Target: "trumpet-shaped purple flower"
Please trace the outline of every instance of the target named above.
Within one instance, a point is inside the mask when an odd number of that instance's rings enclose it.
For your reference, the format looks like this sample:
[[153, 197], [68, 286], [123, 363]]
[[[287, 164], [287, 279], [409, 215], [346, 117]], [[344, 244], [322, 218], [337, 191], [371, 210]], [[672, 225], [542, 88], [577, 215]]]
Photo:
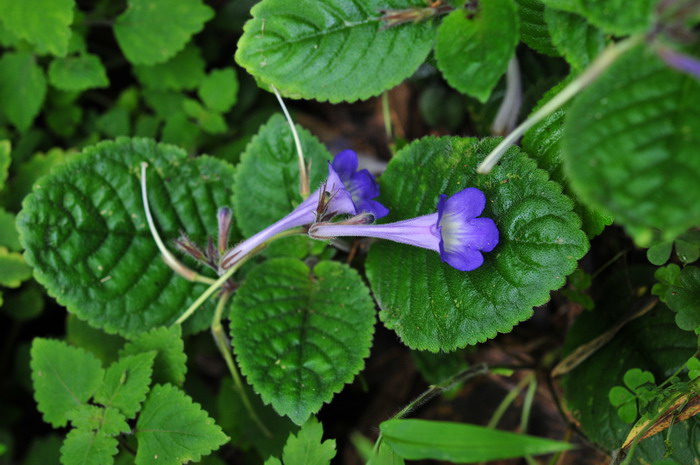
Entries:
[[220, 264], [220, 269], [226, 269], [273, 237], [287, 230], [320, 221], [327, 221], [337, 215], [356, 215], [364, 213], [368, 213], [377, 218], [387, 215], [389, 211], [381, 204], [373, 199], [379, 195], [379, 188], [372, 175], [366, 170], [357, 171], [357, 157], [354, 152], [347, 150], [336, 155], [332, 163], [328, 164], [328, 176], [320, 188], [314, 192], [290, 213], [278, 221], [252, 236], [224, 254]]
[[467, 188], [450, 197], [441, 194], [436, 213], [388, 224], [378, 225], [365, 225], [334, 223], [319, 223], [312, 226], [309, 231], [310, 236], [321, 239], [343, 236], [363, 236], [380, 238], [424, 248], [438, 252], [442, 260], [460, 271], [471, 271], [483, 265], [483, 252], [491, 252], [499, 242], [499, 233], [493, 219], [477, 217], [483, 212], [486, 202], [483, 192], [476, 188]]

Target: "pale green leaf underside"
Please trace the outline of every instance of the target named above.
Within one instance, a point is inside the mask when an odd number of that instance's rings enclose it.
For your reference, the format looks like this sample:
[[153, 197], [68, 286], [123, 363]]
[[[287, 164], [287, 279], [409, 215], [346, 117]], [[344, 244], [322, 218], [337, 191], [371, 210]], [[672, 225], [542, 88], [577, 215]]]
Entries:
[[65, 56], [71, 35], [70, 25], [73, 21], [73, 10], [75, 6], [75, 0], [0, 0], [0, 10], [3, 14], [0, 18], [4, 23], [5, 27], [17, 36], [35, 45], [40, 52], [48, 52], [54, 55]]
[[191, 461], [196, 463], [204, 456], [209, 454], [228, 441], [228, 438], [202, 408], [183, 392], [174, 386], [168, 384], [156, 385], [151, 391], [138, 418], [135, 435], [138, 441], [138, 449], [135, 459], [135, 465], [149, 465], [155, 462], [164, 465], [177, 465]]
[[669, 239], [700, 223], [700, 183], [700, 159], [697, 155], [697, 148], [700, 144], [700, 110], [696, 104], [700, 99], [700, 81], [669, 69], [658, 59], [639, 46], [622, 57], [602, 76], [575, 100], [568, 114], [562, 141], [564, 168], [573, 188], [586, 203], [608, 209], [639, 244], [648, 244], [655, 228]]
[[300, 260], [284, 258], [270, 260], [250, 271], [234, 298], [231, 314], [231, 329], [234, 349], [242, 370], [255, 390], [282, 415], [287, 415], [297, 424], [303, 423], [358, 373], [369, 353], [375, 319], [373, 303], [368, 290], [355, 270], [337, 262], [322, 261], [311, 270]]
[[396, 221], [434, 212], [439, 194], [451, 195], [467, 187], [477, 187], [485, 193], [487, 204], [482, 215], [493, 219], [500, 230], [500, 242], [494, 251], [485, 254], [485, 265], [471, 272], [461, 272], [442, 262], [438, 253], [387, 241], [376, 242], [370, 251], [366, 265], [367, 275], [381, 310], [380, 317], [387, 327], [394, 330], [409, 347], [421, 350], [448, 351], [494, 337], [499, 332], [509, 332], [515, 324], [530, 317], [533, 308], [548, 301], [550, 292], [564, 285], [566, 276], [574, 270], [577, 262], [588, 249], [588, 242], [580, 227], [580, 219], [571, 212], [573, 202], [561, 193], [561, 186], [548, 180], [547, 173], [536, 168], [535, 163], [513, 148], [489, 175], [475, 175], [475, 168], [498, 141], [443, 137], [422, 139], [411, 144], [396, 155], [381, 178], [381, 201], [392, 211], [386, 221]]
[[200, 0], [128, 0], [128, 9], [117, 18], [114, 27], [114, 33], [121, 49], [130, 62], [137, 65], [152, 65], [165, 62], [182, 49], [192, 36], [202, 30], [204, 23], [213, 17], [214, 11]]
[[42, 412], [44, 420], [56, 427], [64, 426], [67, 422], [71, 411], [83, 405], [93, 394], [97, 390], [103, 379], [104, 371], [99, 361], [91, 354], [80, 348], [72, 347], [61, 341], [48, 339], [36, 338], [33, 342], [31, 350], [31, 364], [34, 395], [38, 405], [38, 409]]
[[[87, 148], [35, 184], [33, 193], [27, 197], [17, 222], [28, 263], [33, 266], [36, 279], [63, 305], [93, 326], [126, 336], [132, 336], [158, 326], [172, 323], [207, 286], [184, 280], [164, 263], [147, 227], [140, 192], [140, 163], [148, 162], [149, 202], [160, 234], [168, 244], [184, 230], [195, 241], [202, 242], [216, 231], [216, 214], [218, 206], [231, 205], [230, 185], [234, 169], [227, 164], [209, 157], [189, 159], [182, 149], [148, 140], [120, 138]], [[190, 329], [201, 329], [209, 324], [213, 305], [207, 304], [188, 324]]]
[[412, 74], [424, 61], [432, 47], [434, 32], [432, 22], [424, 22], [383, 29], [380, 19], [380, 9], [400, 9], [426, 5], [420, 0], [301, 0], [292, 2], [285, 0], [263, 0], [250, 11], [254, 17], [245, 24], [236, 55], [236, 61], [255, 77], [275, 86], [284, 96], [334, 102], [367, 99], [393, 87]]
[[459, 91], [475, 97], [483, 103], [487, 101], [492, 91], [507, 68], [519, 39], [519, 21], [517, 7], [512, 0], [491, 0], [487, 2], [480, 2], [477, 13], [470, 18], [465, 11], [460, 9], [452, 12], [443, 20], [437, 32], [435, 52], [439, 67], [449, 84]]
[[406, 459], [429, 459], [446, 460], [459, 463], [472, 463], [551, 453], [571, 449], [572, 445], [564, 442], [507, 432], [470, 424], [414, 419], [387, 420], [380, 425], [382, 438], [400, 456]]
[[[234, 191], [241, 194], [234, 198], [234, 212], [238, 227], [245, 237], [249, 237], [290, 213], [302, 200], [299, 190], [299, 179], [298, 158], [290, 127], [281, 113], [272, 116], [268, 122], [260, 128], [257, 134], [246, 147], [236, 171]], [[314, 191], [326, 177], [328, 172], [327, 163], [331, 157], [324, 145], [308, 131], [297, 125], [296, 128], [300, 138], [305, 160], [310, 166], [310, 191]]]

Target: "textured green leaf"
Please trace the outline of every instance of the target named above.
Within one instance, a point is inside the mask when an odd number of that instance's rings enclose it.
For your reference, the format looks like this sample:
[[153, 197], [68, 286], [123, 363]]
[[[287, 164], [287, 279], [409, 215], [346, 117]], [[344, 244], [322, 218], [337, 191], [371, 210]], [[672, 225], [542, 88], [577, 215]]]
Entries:
[[541, 53], [551, 56], [560, 56], [559, 52], [552, 42], [545, 17], [545, 6], [541, 0], [516, 0], [518, 7], [520, 27], [520, 39], [531, 48]]
[[564, 12], [548, 8], [544, 15], [552, 41], [561, 54], [571, 65], [574, 70], [580, 71], [587, 67], [605, 46], [605, 37], [602, 31], [592, 26], [582, 17], [573, 13]]
[[52, 85], [62, 90], [79, 92], [91, 88], [108, 87], [109, 81], [106, 72], [98, 56], [86, 53], [81, 55], [54, 59], [49, 67], [48, 74], [49, 80]]
[[[34, 56], [27, 52], [4, 53], [0, 59], [0, 111], [6, 116], [9, 121], [21, 131], [26, 131], [32, 124], [43, 104], [47, 86], [43, 70], [37, 64]], [[18, 4], [23, 2], [12, 2]]]
[[152, 65], [165, 62], [182, 49], [192, 36], [202, 30], [204, 23], [213, 17], [213, 10], [200, 0], [128, 0], [127, 10], [118, 17], [114, 26], [114, 32], [118, 42], [124, 54], [130, 62], [136, 65]]
[[[27, 198], [17, 221], [21, 241], [26, 250], [27, 262], [34, 267], [35, 276], [60, 303], [93, 326], [126, 336], [132, 336], [175, 320], [207, 286], [186, 281], [173, 272], [163, 261], [147, 227], [140, 192], [140, 162], [148, 162], [149, 203], [161, 236], [168, 242], [184, 231], [194, 240], [201, 243], [216, 231], [216, 212], [219, 207], [231, 204], [230, 180], [234, 174], [231, 166], [210, 157], [191, 159], [180, 149], [148, 140], [123, 138], [87, 148], [44, 178]], [[210, 325], [212, 305], [208, 303], [186, 325], [192, 331]]]
[[438, 66], [449, 84], [459, 91], [475, 97], [483, 103], [487, 101], [492, 91], [507, 68], [510, 60], [513, 56], [519, 39], [519, 26], [518, 9], [513, 0], [491, 0], [479, 3], [478, 12], [472, 17], [460, 9], [454, 11], [445, 18], [438, 29], [436, 40], [435, 50]]
[[[241, 192], [240, 196], [234, 197], [234, 211], [238, 227], [245, 237], [249, 237], [280, 219], [293, 210], [302, 200], [299, 189], [298, 159], [290, 128], [282, 115], [276, 114], [262, 127], [246, 148], [243, 154], [235, 176], [234, 192]], [[312, 192], [326, 178], [328, 171], [327, 162], [331, 157], [327, 150], [320, 141], [306, 130], [297, 125], [305, 160], [310, 164], [310, 184]], [[256, 201], [250, 202], [250, 195], [254, 195]]]
[[100, 432], [87, 431], [79, 429], [74, 429], [68, 433], [61, 449], [61, 463], [64, 465], [111, 465], [114, 461], [114, 456], [118, 451], [117, 447], [118, 443], [117, 439]]
[[396, 331], [406, 345], [414, 349], [436, 351], [449, 351], [492, 338], [499, 332], [509, 332], [515, 324], [530, 317], [533, 308], [548, 301], [550, 292], [564, 285], [567, 275], [574, 271], [577, 261], [589, 248], [577, 216], [571, 212], [572, 202], [562, 194], [558, 184], [549, 181], [546, 172], [537, 169], [534, 162], [513, 149], [505, 155], [503, 162], [488, 175], [475, 175], [475, 167], [497, 145], [498, 139], [477, 140], [445, 137], [422, 139], [401, 150], [391, 161], [381, 179], [381, 201], [392, 211], [385, 221], [396, 221], [434, 212], [439, 193], [451, 195], [466, 187], [477, 187], [485, 193], [487, 204], [483, 215], [494, 220], [500, 231], [500, 243], [494, 251], [486, 254], [484, 266], [470, 272], [461, 272], [440, 261], [438, 253], [387, 241], [376, 242], [370, 251], [366, 265], [367, 275], [381, 310], [380, 317], [387, 327]]
[[197, 87], [205, 76], [205, 62], [201, 55], [199, 48], [194, 45], [189, 45], [165, 63], [148, 66], [135, 66], [133, 69], [138, 79], [146, 86], [158, 89], [183, 90], [193, 89]]
[[114, 408], [106, 408], [94, 405], [84, 404], [69, 413], [69, 419], [75, 428], [85, 431], [91, 431], [100, 432], [109, 436], [114, 436], [123, 433], [129, 432], [131, 429], [127, 422], [124, 415]]
[[284, 96], [334, 102], [367, 99], [393, 87], [412, 74], [425, 60], [432, 47], [435, 27], [428, 21], [384, 29], [380, 17], [380, 9], [405, 9], [414, 6], [425, 6], [424, 2], [417, 0], [302, 0], [291, 2], [284, 0], [263, 0], [251, 9], [253, 18], [246, 23], [236, 53], [236, 61], [255, 77], [276, 87]]
[[387, 420], [380, 425], [382, 438], [400, 456], [406, 459], [433, 459], [457, 462], [477, 462], [543, 454], [567, 450], [573, 447], [568, 443], [496, 430], [476, 425], [415, 419]]
[[172, 385], [156, 385], [151, 391], [138, 418], [135, 435], [138, 441], [138, 448], [135, 460], [135, 465], [151, 465], [157, 458], [157, 463], [165, 465], [177, 465], [189, 461], [198, 462], [203, 455], [207, 455], [228, 441], [228, 438], [200, 406], [184, 393]]
[[234, 69], [230, 67], [226, 68], [212, 70], [202, 81], [198, 89], [198, 95], [208, 108], [220, 112], [226, 112], [236, 103], [239, 85], [237, 77]]
[[0, 246], [0, 286], [15, 288], [19, 287], [21, 283], [32, 277], [32, 269], [26, 264], [24, 259], [21, 254], [8, 251], [5, 247]]
[[151, 351], [121, 358], [107, 369], [103, 383], [95, 394], [94, 401], [108, 407], [112, 407], [118, 409], [129, 419], [133, 418], [140, 409], [142, 403], [146, 396], [150, 384], [153, 365], [157, 351]]
[[5, 27], [15, 35], [35, 45], [40, 52], [48, 52], [54, 55], [63, 56], [67, 53], [71, 32], [70, 26], [73, 21], [73, 10], [75, 6], [75, 0], [0, 0], [0, 10], [3, 14], [0, 18], [4, 23]]
[[[522, 148], [537, 161], [539, 167], [547, 171], [551, 179], [562, 185], [565, 193], [575, 201], [574, 211], [582, 219], [582, 228], [590, 239], [602, 232], [604, 228], [612, 223], [613, 219], [611, 215], [600, 208], [594, 208], [581, 202], [569, 186], [569, 182], [563, 170], [561, 139], [564, 131], [565, 116], [570, 107], [566, 106], [557, 110], [546, 117], [539, 123], [526, 132], [522, 141]], [[550, 89], [540, 100], [532, 111], [536, 111], [557, 94], [568, 84], [567, 80]]]
[[288, 415], [296, 424], [302, 424], [360, 371], [369, 352], [375, 319], [373, 303], [368, 290], [355, 270], [337, 262], [321, 261], [312, 270], [301, 260], [282, 258], [270, 260], [251, 270], [235, 296], [231, 313], [231, 330], [234, 349], [242, 370], [255, 390], [282, 415]]
[[153, 367], [153, 381], [159, 383], [171, 383], [177, 385], [183, 384], [187, 370], [187, 357], [184, 351], [184, 343], [181, 337], [181, 330], [179, 326], [175, 326], [168, 328], [164, 327], [156, 328], [128, 342], [120, 352], [120, 357], [157, 351]]
[[658, 271], [656, 277], [666, 284], [661, 288], [654, 287], [654, 293], [660, 296], [665, 303], [676, 313], [676, 323], [681, 329], [689, 331], [700, 331], [700, 268], [693, 266], [687, 266], [678, 272], [678, 268], [675, 264], [669, 267], [675, 267], [676, 272], [674, 276], [669, 279], [668, 274], [662, 272], [662, 268]]
[[659, 229], [667, 240], [700, 222], [700, 183], [700, 157], [696, 156], [700, 138], [700, 109], [693, 103], [700, 100], [700, 81], [669, 69], [657, 58], [640, 46], [623, 55], [604, 74], [576, 99], [567, 114], [567, 119], [562, 138], [564, 170], [574, 189], [588, 205], [608, 209], [640, 245], [648, 245], [653, 236], [653, 229]]
[[[674, 323], [672, 313], [660, 303], [651, 313], [631, 322], [620, 330], [612, 341], [606, 344], [562, 379], [567, 406], [589, 439], [609, 450], [617, 449], [627, 436], [631, 427], [618, 417], [617, 409], [610, 404], [608, 396], [613, 386], [622, 384], [624, 375], [629, 369], [638, 368], [652, 372], [657, 379], [665, 379], [676, 372], [695, 352], [698, 339], [691, 333], [678, 329]], [[596, 311], [583, 313], [575, 322], [566, 339], [564, 350], [567, 354], [580, 345], [589, 342], [607, 330], [621, 319], [630, 310], [638, 291], [648, 287], [652, 270], [630, 268], [602, 285], [598, 294], [605, 297], [596, 303]], [[690, 420], [674, 425], [670, 433], [673, 455], [681, 463], [692, 463], [692, 457], [697, 456], [698, 444], [691, 444], [689, 433], [698, 435], [700, 422]], [[663, 435], [657, 435], [641, 442], [635, 455], [640, 454], [649, 463], [661, 458], [666, 451]]]
[[301, 428], [297, 434], [291, 434], [288, 439], [284, 447], [282, 459], [285, 465], [328, 465], [336, 454], [336, 444], [335, 440], [330, 440], [322, 441], [323, 431], [322, 425], [312, 416]]
[[31, 355], [31, 364], [34, 395], [44, 419], [55, 427], [61, 427], [67, 423], [70, 412], [86, 402], [96, 391], [103, 379], [104, 372], [99, 361], [92, 355], [82, 349], [69, 346], [63, 342], [56, 340], [37, 338], [32, 342]]
[[9, 140], [0, 140], [0, 190], [4, 189], [9, 172], [9, 167], [12, 161], [11, 156], [11, 144]]
[[125, 341], [122, 337], [116, 335], [108, 334], [101, 330], [94, 328], [74, 315], [69, 314], [66, 320], [66, 341], [70, 344], [80, 347], [90, 352], [101, 360], [102, 364], [106, 366], [116, 361], [118, 357], [118, 351], [123, 346]]
[[616, 35], [622, 35], [648, 32], [652, 21], [653, 12], [658, 0], [636, 0], [631, 2], [628, 0], [575, 0], [578, 2], [581, 14], [585, 17], [593, 24], [603, 29], [605, 32]]

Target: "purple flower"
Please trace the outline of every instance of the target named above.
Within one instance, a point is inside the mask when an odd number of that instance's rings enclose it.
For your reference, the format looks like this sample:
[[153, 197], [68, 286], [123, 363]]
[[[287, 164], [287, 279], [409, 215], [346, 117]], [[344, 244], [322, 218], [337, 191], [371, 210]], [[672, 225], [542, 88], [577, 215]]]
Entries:
[[241, 258], [252, 252], [273, 237], [290, 229], [310, 224], [320, 220], [327, 221], [338, 215], [356, 215], [364, 213], [368, 213], [377, 218], [387, 215], [389, 211], [380, 203], [371, 199], [379, 195], [379, 189], [372, 175], [366, 170], [357, 171], [357, 157], [354, 152], [347, 150], [336, 155], [332, 163], [328, 164], [328, 176], [322, 185], [290, 213], [278, 221], [252, 236], [224, 254], [220, 264], [221, 269], [228, 269]]
[[659, 47], [658, 50], [659, 56], [670, 66], [694, 77], [700, 79], [700, 61], [693, 57], [677, 52], [670, 48], [664, 47]]
[[476, 188], [467, 188], [448, 198], [444, 195], [440, 195], [436, 213], [384, 225], [348, 225], [340, 223], [319, 223], [312, 226], [309, 231], [310, 236], [321, 239], [343, 236], [361, 236], [381, 238], [428, 249], [439, 253], [442, 261], [461, 271], [472, 271], [483, 264], [483, 252], [490, 252], [497, 246], [499, 238], [499, 232], [493, 220], [489, 218], [478, 218], [487, 203], [483, 192]]

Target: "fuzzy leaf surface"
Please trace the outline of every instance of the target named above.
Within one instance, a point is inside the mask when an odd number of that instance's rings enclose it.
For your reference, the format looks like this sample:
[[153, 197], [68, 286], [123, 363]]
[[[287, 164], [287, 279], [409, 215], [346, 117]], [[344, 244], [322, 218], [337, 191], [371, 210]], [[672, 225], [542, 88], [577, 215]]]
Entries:
[[192, 36], [202, 30], [204, 25], [214, 14], [213, 10], [200, 0], [129, 0], [127, 10], [117, 18], [114, 27], [114, 32], [118, 43], [126, 57], [134, 65], [152, 65], [165, 62], [183, 49]]
[[0, 9], [5, 27], [18, 37], [26, 40], [36, 46], [38, 51], [50, 53], [54, 55], [63, 56], [67, 53], [71, 32], [70, 26], [73, 21], [73, 10], [75, 6], [75, 0], [25, 0], [21, 1], [9, 0], [0, 0]]
[[561, 187], [549, 180], [546, 172], [536, 168], [536, 164], [513, 148], [504, 157], [500, 165], [487, 175], [476, 175], [476, 166], [497, 145], [498, 139], [436, 138], [430, 137], [414, 142], [396, 154], [382, 176], [380, 201], [391, 210], [386, 222], [397, 221], [435, 212], [439, 193], [451, 195], [467, 187], [477, 187], [485, 193], [487, 204], [482, 216], [493, 218], [500, 232], [500, 245], [484, 256], [486, 263], [472, 272], [461, 272], [442, 262], [436, 252], [387, 241], [376, 242], [371, 248], [366, 265], [368, 279], [381, 309], [380, 318], [388, 328], [395, 330], [405, 344], [416, 350], [450, 351], [494, 337], [499, 332], [509, 332], [515, 324], [530, 317], [533, 308], [548, 301], [550, 292], [564, 285], [567, 275], [574, 271], [577, 262], [589, 248], [579, 218], [572, 212], [573, 202], [561, 193]]
[[142, 403], [146, 396], [150, 383], [153, 364], [157, 352], [151, 351], [121, 358], [107, 369], [103, 383], [95, 394], [94, 399], [97, 403], [110, 407], [118, 409], [129, 419], [133, 418], [140, 409]]
[[564, 170], [574, 190], [586, 204], [610, 211], [640, 245], [649, 245], [655, 230], [660, 230], [664, 238], [671, 239], [700, 221], [700, 183], [700, 157], [696, 156], [700, 138], [700, 110], [694, 102], [700, 101], [700, 81], [667, 68], [661, 61], [642, 47], [637, 47], [618, 59], [604, 74], [576, 99], [570, 109], [562, 138]]
[[[299, 175], [297, 154], [290, 128], [282, 115], [276, 114], [271, 117], [247, 146], [236, 171], [234, 191], [242, 194], [234, 199], [234, 214], [238, 223], [238, 227], [245, 237], [249, 237], [290, 213], [303, 200], [299, 192]], [[297, 125], [305, 160], [312, 167], [309, 173], [310, 189], [312, 193], [328, 175], [327, 162], [332, 158], [324, 145], [308, 131]], [[252, 195], [256, 201], [250, 201]]]
[[135, 465], [151, 465], [157, 457], [158, 464], [169, 465], [178, 465], [189, 461], [196, 462], [228, 441], [228, 438], [202, 408], [183, 392], [174, 386], [168, 384], [156, 385], [150, 392], [137, 421], [135, 434], [138, 441], [138, 449], [135, 459]]
[[282, 415], [288, 415], [296, 424], [302, 424], [361, 370], [370, 350], [375, 319], [373, 303], [368, 290], [355, 270], [339, 262], [321, 261], [312, 270], [301, 260], [284, 258], [270, 260], [251, 270], [234, 298], [231, 314], [231, 330], [234, 349], [242, 370], [255, 390]]
[[550, 9], [546, 9], [544, 16], [552, 41], [561, 54], [575, 70], [584, 70], [605, 47], [605, 37], [602, 31], [590, 25], [583, 17], [576, 14]]
[[153, 366], [153, 380], [158, 383], [170, 383], [176, 385], [182, 385], [187, 371], [187, 357], [184, 350], [184, 343], [180, 326], [156, 328], [128, 342], [119, 353], [120, 357], [156, 351], [157, 352]]
[[263, 0], [251, 9], [252, 19], [247, 22], [236, 53], [236, 61], [250, 73], [267, 84], [273, 84], [284, 96], [334, 102], [367, 99], [395, 86], [408, 77], [423, 63], [431, 49], [434, 36], [434, 27], [430, 21], [406, 24], [384, 29], [380, 10], [405, 9], [426, 4], [418, 0], [303, 0], [292, 2], [285, 0]]
[[552, 40], [545, 17], [545, 11], [547, 10], [541, 0], [516, 0], [518, 8], [520, 27], [520, 39], [531, 48], [541, 53], [551, 56], [560, 56], [559, 52], [552, 42]]
[[474, 97], [483, 103], [487, 101], [492, 91], [507, 68], [510, 60], [513, 56], [519, 39], [519, 26], [518, 9], [513, 0], [491, 0], [487, 2], [480, 2], [476, 14], [469, 18], [464, 10], [458, 9], [449, 14], [442, 22], [437, 32], [435, 52], [439, 68], [450, 85], [459, 91]]
[[[189, 159], [183, 150], [147, 139], [120, 138], [87, 148], [34, 185], [34, 191], [25, 201], [17, 221], [21, 241], [26, 250], [27, 262], [34, 267], [35, 278], [63, 305], [93, 326], [126, 336], [134, 336], [155, 327], [172, 323], [207, 286], [184, 280], [165, 264], [148, 229], [140, 193], [140, 163], [148, 162], [148, 198], [157, 228], [165, 243], [178, 237], [183, 230], [196, 242], [202, 243], [216, 231], [216, 214], [218, 207], [231, 204], [230, 180], [234, 171], [230, 165], [207, 156]], [[210, 324], [212, 305], [207, 303], [186, 326], [190, 330], [202, 329]]]
[[65, 426], [72, 411], [86, 403], [98, 388], [103, 379], [104, 371], [99, 361], [91, 354], [79, 348], [68, 346], [65, 342], [49, 339], [37, 338], [32, 342], [31, 353], [31, 360], [32, 378], [34, 389], [34, 395], [44, 419], [55, 427]]

